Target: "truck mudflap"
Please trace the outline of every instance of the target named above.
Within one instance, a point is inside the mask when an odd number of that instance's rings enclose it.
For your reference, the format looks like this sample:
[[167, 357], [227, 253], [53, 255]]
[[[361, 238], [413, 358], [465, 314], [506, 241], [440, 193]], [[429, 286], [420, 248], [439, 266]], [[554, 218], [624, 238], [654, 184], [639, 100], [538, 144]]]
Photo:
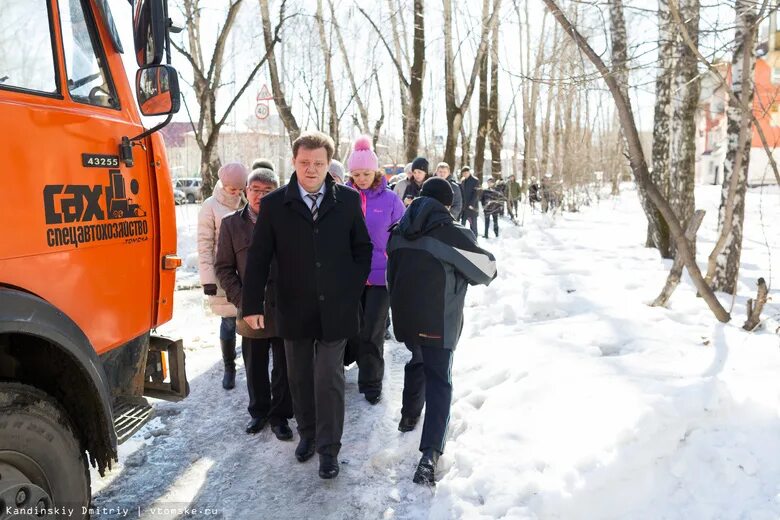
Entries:
[[175, 339], [153, 335], [150, 338], [146, 366], [144, 389], [144, 396], [170, 401], [180, 401], [189, 395], [189, 384], [186, 377], [185, 357], [182, 339]]

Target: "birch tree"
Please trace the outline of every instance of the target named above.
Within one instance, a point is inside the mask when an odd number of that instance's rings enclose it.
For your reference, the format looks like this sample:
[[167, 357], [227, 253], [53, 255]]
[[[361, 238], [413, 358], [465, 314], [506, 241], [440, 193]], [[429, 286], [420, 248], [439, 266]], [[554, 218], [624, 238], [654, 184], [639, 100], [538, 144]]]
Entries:
[[753, 72], [755, 67], [756, 15], [755, 2], [751, 0], [736, 0], [735, 7], [736, 24], [735, 35], [735, 47], [732, 60], [731, 87], [732, 94], [727, 111], [727, 151], [724, 166], [724, 175], [719, 212], [719, 239], [710, 256], [708, 278], [713, 289], [735, 294], [737, 285], [742, 243], [747, 177], [750, 155], [752, 131], [752, 122], [749, 116], [742, 110], [741, 106], [752, 106], [754, 90], [753, 85]]

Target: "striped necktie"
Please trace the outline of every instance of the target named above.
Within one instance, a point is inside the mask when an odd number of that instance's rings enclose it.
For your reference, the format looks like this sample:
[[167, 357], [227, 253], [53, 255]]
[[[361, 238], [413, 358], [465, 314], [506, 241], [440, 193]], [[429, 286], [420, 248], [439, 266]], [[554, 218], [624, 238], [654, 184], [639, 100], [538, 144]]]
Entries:
[[312, 202], [311, 208], [311, 212], [313, 221], [316, 221], [318, 216], [318, 210], [317, 201], [321, 193], [310, 194], [310, 193], [306, 195]]

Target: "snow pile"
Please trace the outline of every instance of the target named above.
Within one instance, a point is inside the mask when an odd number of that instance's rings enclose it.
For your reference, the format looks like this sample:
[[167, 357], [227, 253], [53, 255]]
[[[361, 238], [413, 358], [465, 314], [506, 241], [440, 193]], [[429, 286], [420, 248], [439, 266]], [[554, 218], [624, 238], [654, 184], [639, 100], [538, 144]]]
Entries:
[[[719, 325], [688, 283], [679, 287], [668, 309], [647, 307], [661, 289], [669, 265], [643, 246], [645, 221], [633, 192], [579, 214], [563, 215], [551, 226], [537, 216], [522, 229], [508, 229], [503, 240], [482, 241], [500, 259], [500, 278], [489, 287], [471, 289], [464, 339], [456, 355], [453, 372], [455, 391], [449, 441], [441, 478], [430, 511], [431, 517], [538, 518], [736, 518], [750, 512], [752, 518], [776, 518], [780, 512], [780, 348], [774, 330], [748, 334], [741, 330], [747, 297], [754, 296], [756, 276], [768, 276], [769, 260], [757, 206], [762, 200], [764, 225], [779, 221], [778, 189], [764, 189], [763, 197], [756, 189], [749, 194], [743, 272], [732, 323]], [[699, 260], [703, 265], [714, 241], [719, 190], [705, 187], [699, 194], [699, 205], [709, 210], [699, 247]], [[768, 228], [774, 272], [780, 271], [780, 235]], [[780, 307], [770, 302], [763, 315], [778, 315]], [[727, 309], [732, 297], [721, 294]]]
[[[109, 507], [125, 506], [147, 518], [146, 507], [171, 503], [219, 510], [222, 518], [499, 518], [534, 519], [779, 518], [780, 509], [780, 340], [775, 332], [780, 314], [777, 289], [764, 310], [765, 327], [751, 335], [741, 330], [747, 297], [754, 297], [756, 277], [769, 275], [780, 272], [780, 235], [768, 226], [780, 221], [780, 188], [751, 189], [747, 201], [742, 277], [730, 324], [719, 324], [685, 277], [666, 309], [647, 306], [661, 290], [670, 265], [644, 246], [646, 223], [633, 190], [577, 213], [552, 216], [525, 211], [523, 228], [502, 220], [501, 239], [479, 240], [498, 257], [500, 277], [489, 287], [472, 287], [467, 298], [464, 333], [453, 366], [454, 394], [448, 444], [439, 466], [434, 490], [412, 484], [421, 427], [406, 435], [398, 432], [404, 364], [410, 356], [402, 344], [386, 342], [383, 401], [372, 407], [357, 393], [357, 369], [347, 370], [346, 419], [339, 477], [330, 483], [317, 478], [316, 461], [300, 465], [292, 455], [295, 444], [278, 442], [267, 430], [251, 437], [243, 433], [247, 401], [243, 368], [239, 370], [236, 391], [226, 392], [219, 387], [222, 370], [217, 342], [218, 319], [204, 311], [199, 288], [177, 291], [174, 319], [161, 332], [185, 338], [191, 395], [180, 403], [157, 403], [158, 418], [121, 447], [122, 462], [107, 478], [94, 480], [95, 505]], [[703, 266], [715, 239], [719, 188], [706, 186], [697, 192], [697, 206], [708, 210], [699, 237], [698, 259]], [[194, 273], [196, 206], [179, 207], [179, 251], [189, 266], [178, 275], [180, 284]], [[719, 295], [728, 309], [732, 297]]]

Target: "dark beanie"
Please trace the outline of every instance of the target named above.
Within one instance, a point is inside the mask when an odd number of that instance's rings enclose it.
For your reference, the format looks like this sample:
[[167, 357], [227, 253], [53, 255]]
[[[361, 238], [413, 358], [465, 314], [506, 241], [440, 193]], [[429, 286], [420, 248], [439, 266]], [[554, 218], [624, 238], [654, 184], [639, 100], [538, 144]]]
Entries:
[[427, 160], [423, 157], [416, 157], [412, 163], [411, 170], [420, 170], [425, 171], [427, 174], [429, 169], [429, 164]]
[[453, 189], [448, 181], [439, 177], [432, 177], [425, 181], [422, 186], [421, 196], [425, 196], [433, 198], [437, 200], [445, 206], [451, 206], [453, 201]]

